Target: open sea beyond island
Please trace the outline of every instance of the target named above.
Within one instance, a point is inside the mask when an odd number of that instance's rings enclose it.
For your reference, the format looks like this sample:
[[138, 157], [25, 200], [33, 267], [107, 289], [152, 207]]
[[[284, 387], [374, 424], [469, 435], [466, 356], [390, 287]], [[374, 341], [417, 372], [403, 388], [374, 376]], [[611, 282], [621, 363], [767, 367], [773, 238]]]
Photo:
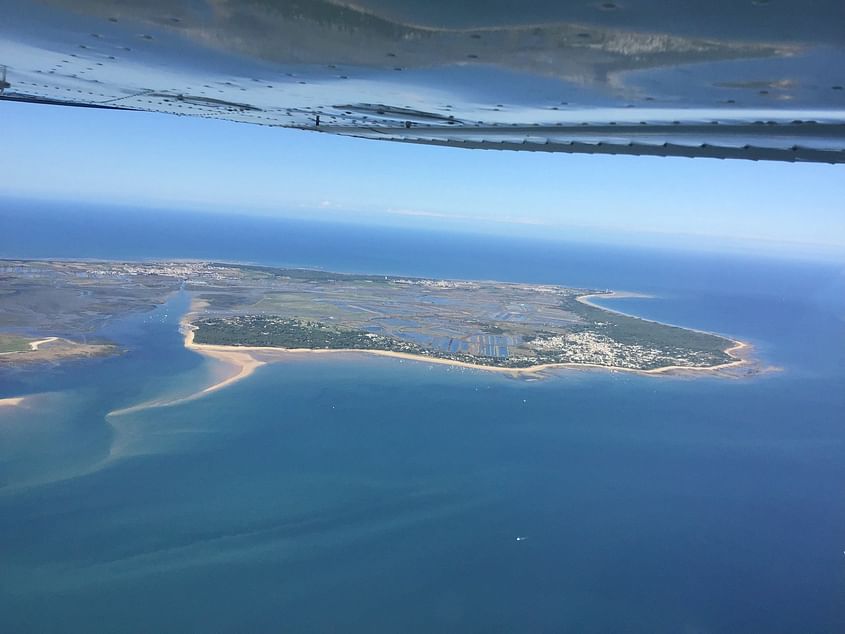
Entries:
[[108, 415], [142, 402], [190, 395], [222, 374], [220, 365], [185, 348], [178, 327], [191, 302], [184, 290], [153, 311], [112, 320], [100, 334], [126, 350], [120, 356], [0, 369], [0, 398], [34, 393], [24, 405], [0, 408], [0, 632], [486, 632], [841, 632], [845, 630], [845, 272], [842, 263], [780, 260], [755, 256], [654, 251], [277, 220], [139, 211], [130, 214], [49, 204], [7, 203], [0, 213], [0, 258], [209, 259], [353, 272], [539, 283], [643, 293], [653, 297], [600, 300], [608, 308], [750, 342], [761, 365], [780, 368], [751, 378], [645, 376], [605, 371], [561, 370], [537, 381], [466, 368], [357, 354], [304, 355], [266, 365], [242, 381], [182, 404]]

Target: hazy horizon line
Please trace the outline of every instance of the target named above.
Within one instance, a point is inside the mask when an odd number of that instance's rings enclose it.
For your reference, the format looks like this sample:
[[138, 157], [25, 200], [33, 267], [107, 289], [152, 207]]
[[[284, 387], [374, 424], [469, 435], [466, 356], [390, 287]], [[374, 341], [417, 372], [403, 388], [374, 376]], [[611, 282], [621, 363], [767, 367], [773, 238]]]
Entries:
[[9, 202], [81, 205], [103, 211], [113, 207], [129, 210], [146, 210], [165, 213], [251, 218], [272, 221], [292, 221], [375, 227], [442, 234], [456, 234], [467, 236], [533, 239], [544, 243], [585, 244], [667, 250], [709, 252], [746, 252], [797, 259], [845, 261], [845, 244], [814, 242], [742, 235], [732, 235], [582, 224], [561, 224], [527, 220], [523, 222], [511, 219], [415, 210], [403, 207], [389, 210], [326, 206], [289, 205], [275, 208], [238, 207], [233, 205], [188, 201], [145, 200], [137, 201], [27, 195], [0, 191], [0, 205]]

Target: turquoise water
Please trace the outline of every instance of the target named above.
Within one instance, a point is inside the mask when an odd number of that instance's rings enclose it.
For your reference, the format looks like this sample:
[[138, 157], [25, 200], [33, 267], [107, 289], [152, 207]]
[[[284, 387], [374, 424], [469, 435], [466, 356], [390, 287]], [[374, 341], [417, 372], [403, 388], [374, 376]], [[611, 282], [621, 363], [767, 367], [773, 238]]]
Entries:
[[[0, 395], [38, 392], [29, 408], [0, 413], [0, 632], [327, 632], [837, 632], [845, 629], [845, 341], [841, 267], [631, 253], [590, 272], [594, 286], [651, 291], [657, 298], [614, 301], [621, 310], [752, 340], [764, 362], [784, 369], [753, 380], [644, 377], [598, 372], [563, 372], [545, 380], [528, 382], [477, 371], [362, 356], [312, 357], [264, 366], [248, 379], [198, 400], [107, 419], [107, 412], [164, 395], [186, 394], [208, 381], [215, 367], [182, 347], [177, 327], [188, 298], [179, 294], [159, 310], [112, 324], [109, 334], [130, 350], [119, 358], [0, 375]], [[589, 253], [538, 255], [527, 246], [512, 257], [511, 278], [579, 284], [567, 277]], [[480, 265], [476, 252], [462, 269], [460, 258], [429, 263], [432, 273], [471, 278]], [[349, 268], [363, 270], [372, 264], [354, 235], [347, 238]], [[407, 264], [424, 275], [426, 261]]]

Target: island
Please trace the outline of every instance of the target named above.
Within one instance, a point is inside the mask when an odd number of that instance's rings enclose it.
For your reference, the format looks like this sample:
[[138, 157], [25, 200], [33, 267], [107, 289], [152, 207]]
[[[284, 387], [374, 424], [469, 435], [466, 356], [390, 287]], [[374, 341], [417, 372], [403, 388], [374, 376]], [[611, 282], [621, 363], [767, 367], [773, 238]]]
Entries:
[[33, 354], [50, 346], [74, 354], [115, 353], [119, 347], [96, 339], [105, 323], [125, 315], [149, 310], [177, 292], [190, 294], [193, 307], [182, 321], [188, 347], [219, 359], [228, 351], [243, 357], [248, 352], [362, 352], [515, 373], [557, 367], [601, 368], [648, 373], [679, 371], [717, 371], [749, 364], [741, 353], [748, 345], [728, 337], [639, 318], [597, 305], [596, 299], [615, 295], [607, 289], [575, 288], [546, 284], [347, 273], [217, 262], [89, 262], [8, 260], [0, 262], [0, 360], [11, 362], [40, 358]]

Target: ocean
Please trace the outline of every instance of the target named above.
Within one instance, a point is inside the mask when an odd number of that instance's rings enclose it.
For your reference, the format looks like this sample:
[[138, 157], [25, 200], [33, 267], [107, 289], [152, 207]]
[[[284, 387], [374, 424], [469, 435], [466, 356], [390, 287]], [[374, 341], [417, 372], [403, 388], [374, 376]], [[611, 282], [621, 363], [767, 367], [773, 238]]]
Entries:
[[7, 201], [0, 205], [0, 256], [128, 259], [197, 258], [375, 273], [547, 283], [644, 293], [653, 297], [604, 300], [607, 306], [653, 319], [713, 331], [751, 342], [762, 364], [779, 369], [751, 379], [658, 377], [596, 371], [561, 371], [539, 382], [474, 370], [359, 355], [302, 357], [266, 366], [247, 379], [195, 401], [107, 418], [108, 412], [154, 398], [186, 394], [207, 383], [217, 366], [184, 348], [177, 327], [190, 299], [182, 292], [152, 312], [115, 320], [103, 332], [128, 350], [120, 357], [0, 373], [0, 397], [38, 392], [29, 406], [0, 411], [0, 632], [563, 632], [842, 632], [845, 624], [845, 265], [755, 256], [656, 251], [283, 220]]

